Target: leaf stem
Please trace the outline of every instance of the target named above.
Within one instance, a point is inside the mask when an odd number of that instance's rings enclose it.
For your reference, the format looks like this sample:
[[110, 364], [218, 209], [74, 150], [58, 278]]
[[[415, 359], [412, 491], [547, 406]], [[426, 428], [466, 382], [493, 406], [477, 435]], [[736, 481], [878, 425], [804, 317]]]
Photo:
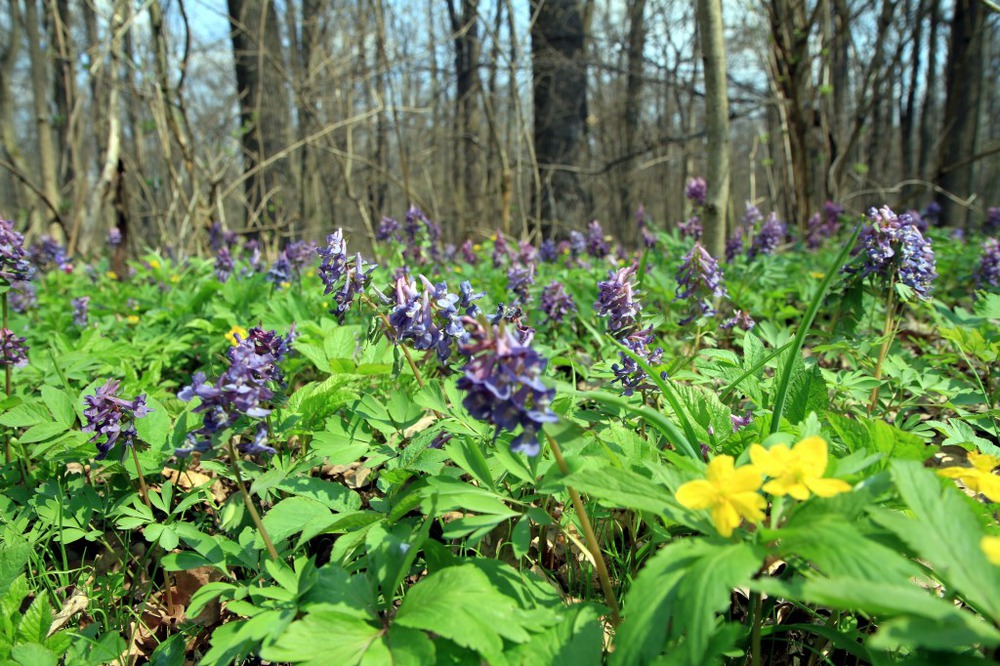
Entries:
[[895, 337], [896, 319], [895, 315], [896, 305], [894, 283], [890, 282], [888, 298], [886, 305], [886, 316], [882, 334], [882, 342], [876, 364], [874, 376], [877, 383], [872, 390], [866, 414], [869, 418], [877, 405], [884, 362], [887, 356], [891, 344]]
[[[603, 554], [579, 493], [571, 486], [567, 485], [571, 500], [579, 518], [587, 546], [594, 561], [601, 587], [607, 603], [611, 611], [611, 625], [616, 628], [621, 622], [619, 606], [613, 590]], [[564, 476], [568, 476], [570, 472], [560, 447], [552, 435], [546, 432], [546, 437], [558, 466]]]
[[279, 556], [256, 508], [247, 490], [238, 467], [238, 457], [231, 439], [227, 441], [227, 447], [229, 454], [230, 466], [234, 473], [237, 486], [243, 498], [245, 506], [250, 514], [251, 518], [258, 530], [272, 559], [278, 562]]
[[752, 608], [751, 643], [750, 662], [751, 666], [761, 666], [761, 648], [762, 606], [762, 597], [760, 592], [751, 592], [750, 601]]

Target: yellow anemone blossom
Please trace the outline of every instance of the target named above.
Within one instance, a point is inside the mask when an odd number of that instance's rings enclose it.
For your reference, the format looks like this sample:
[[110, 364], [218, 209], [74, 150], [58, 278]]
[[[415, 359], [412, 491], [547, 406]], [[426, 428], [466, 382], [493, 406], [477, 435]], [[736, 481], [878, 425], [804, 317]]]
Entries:
[[105, 273], [106, 277], [112, 280], [117, 280], [118, 276], [116, 272], [110, 270]]
[[675, 495], [676, 500], [683, 506], [690, 509], [710, 509], [712, 521], [717, 531], [724, 537], [730, 537], [743, 518], [753, 522], [760, 522], [764, 517], [764, 510], [767, 504], [765, 498], [758, 493], [762, 481], [761, 472], [751, 465], [735, 469], [733, 456], [719, 455], [708, 463], [705, 479], [694, 480], [681, 485]]
[[230, 341], [232, 346], [236, 346], [240, 343], [236, 336], [238, 335], [240, 339], [246, 339], [248, 335], [248, 331], [244, 328], [238, 325], [233, 325], [229, 332], [225, 334], [225, 338]]
[[161, 265], [159, 261], [155, 259], [148, 261], [149, 267], [154, 270], [159, 269]]
[[758, 469], [772, 479], [762, 486], [764, 491], [777, 496], [790, 495], [797, 500], [805, 500], [812, 494], [822, 497], [831, 497], [837, 494], [851, 490], [851, 486], [843, 480], [822, 478], [828, 463], [828, 451], [826, 441], [816, 435], [804, 439], [790, 448], [783, 444], [766, 449], [759, 444], [754, 444], [749, 451], [752, 462]]
[[977, 452], [971, 452], [966, 455], [972, 467], [947, 467], [938, 471], [939, 475], [949, 478], [961, 480], [963, 484], [977, 494], [983, 494], [990, 502], [1000, 502], [1000, 476], [994, 474], [993, 470], [1000, 466], [1000, 458], [990, 455]]
[[132, 314], [127, 316], [126, 319], [128, 323], [134, 325], [139, 323], [140, 319], [141, 318], [137, 315]]
[[980, 545], [987, 558], [992, 564], [1000, 566], [1000, 536], [984, 536], [981, 541]]
[[175, 284], [179, 283], [181, 279], [180, 276], [175, 274], [176, 275], [171, 275], [169, 279], [171, 283]]

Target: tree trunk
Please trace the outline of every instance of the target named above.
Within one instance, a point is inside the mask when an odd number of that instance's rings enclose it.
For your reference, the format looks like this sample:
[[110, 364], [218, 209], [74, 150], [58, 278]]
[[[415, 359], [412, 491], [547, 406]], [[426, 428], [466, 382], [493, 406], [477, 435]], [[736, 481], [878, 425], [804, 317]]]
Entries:
[[12, 94], [10, 76], [14, 71], [21, 45], [21, 23], [19, 7], [19, 0], [9, 0], [11, 18], [7, 44], [0, 54], [0, 152], [4, 160], [10, 164], [4, 167], [12, 171], [20, 186], [15, 189], [17, 196], [15, 201], [11, 202], [10, 211], [28, 207], [28, 202], [35, 197], [31, 192], [31, 186], [23, 181], [28, 178], [30, 172], [25, 159], [19, 134], [16, 128], [14, 117], [14, 98]]
[[634, 241], [638, 236], [638, 228], [633, 225], [628, 225], [632, 211], [638, 202], [632, 200], [634, 196], [632, 168], [635, 162], [640, 122], [641, 99], [644, 70], [646, 31], [644, 20], [646, 0], [631, 0], [628, 7], [629, 25], [627, 56], [627, 74], [624, 107], [624, 155], [620, 166], [618, 219], [615, 225], [624, 225], [628, 232], [622, 240]]
[[456, 81], [456, 127], [458, 139], [455, 150], [453, 181], [456, 189], [458, 236], [464, 238], [466, 230], [479, 218], [482, 193], [480, 159], [480, 123], [479, 103], [481, 83], [478, 71], [481, 47], [478, 30], [478, 0], [461, 0], [461, 14], [456, 7], [454, 0], [448, 0], [447, 6], [454, 38]]
[[[937, 178], [937, 185], [952, 195], [965, 199], [972, 195], [974, 161], [967, 161], [976, 151], [983, 72], [983, 46], [986, 23], [986, 6], [979, 0], [957, 0], [955, 4], [946, 69], [946, 83], [947, 93], [942, 124], [942, 141]], [[942, 221], [949, 226], [966, 228], [968, 209], [949, 197], [941, 197]]]
[[940, 0], [930, 0], [929, 14], [928, 58], [924, 96], [920, 116], [918, 165], [920, 178], [932, 179], [934, 157], [940, 150], [937, 130], [938, 60], [937, 53], [938, 31], [940, 23]]
[[289, 129], [289, 110], [282, 62], [281, 39], [274, 3], [270, 0], [227, 0], [231, 24], [236, 83], [240, 107], [240, 134], [244, 157], [244, 170], [247, 216], [246, 220], [247, 236], [258, 239], [262, 229], [275, 230], [287, 224], [286, 211], [292, 191], [288, 186], [287, 158], [275, 156], [288, 145]]
[[[31, 78], [33, 98], [33, 108], [38, 136], [38, 156], [41, 181], [40, 189], [52, 207], [61, 208], [61, 198], [57, 175], [57, 154], [49, 115], [48, 96], [50, 85], [47, 62], [47, 55], [42, 48], [37, 0], [26, 0], [24, 18], [31, 65]], [[59, 219], [60, 214], [43, 205], [39, 225], [32, 229], [32, 235], [37, 237], [47, 232], [63, 244], [66, 240]]]
[[529, 0], [532, 17], [531, 34], [534, 127], [533, 141], [539, 173], [539, 186], [533, 194], [532, 202], [533, 216], [543, 237], [552, 237], [560, 224], [567, 228], [582, 227], [591, 213], [592, 206], [589, 194], [582, 186], [578, 172], [584, 148], [587, 112], [587, 70], [584, 47], [585, 41], [583, 13], [578, 0]]
[[705, 117], [707, 137], [707, 166], [706, 173], [707, 195], [701, 218], [703, 246], [715, 257], [724, 257], [730, 194], [729, 132], [729, 118], [726, 73], [726, 61], [721, 0], [698, 0], [697, 19], [701, 35], [705, 82]]

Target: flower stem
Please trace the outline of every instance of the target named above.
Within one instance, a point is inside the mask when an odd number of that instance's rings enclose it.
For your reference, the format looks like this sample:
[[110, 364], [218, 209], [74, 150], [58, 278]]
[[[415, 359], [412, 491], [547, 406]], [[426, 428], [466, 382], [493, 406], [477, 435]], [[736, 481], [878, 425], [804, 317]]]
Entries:
[[251, 518], [258, 530], [272, 559], [276, 561], [279, 560], [279, 556], [256, 508], [253, 503], [244, 483], [238, 467], [238, 456], [231, 440], [227, 441], [227, 447], [229, 454], [231, 468], [234, 473], [237, 486], [243, 498], [245, 506], [250, 514]]
[[144, 476], [135, 446], [130, 446], [136, 468], [141, 498], [151, 512], [153, 509], [148, 494], [148, 487], [145, 481]]
[[866, 414], [869, 418], [877, 406], [883, 367], [884, 362], [887, 356], [890, 347], [895, 337], [895, 330], [896, 322], [895, 311], [896, 307], [894, 287], [891, 283], [886, 308], [886, 317], [882, 334], [882, 342], [876, 364], [874, 378], [878, 382], [872, 390]]
[[762, 616], [762, 597], [760, 592], [751, 592], [750, 601], [752, 608], [751, 643], [750, 662], [751, 666], [760, 666], [761, 662], [761, 638]]
[[[2, 301], [2, 329], [8, 329], [8, 292], [4, 291], [0, 296], [0, 301]], [[4, 363], [5, 385], [5, 393], [8, 398], [12, 394], [12, 372], [10, 363]], [[6, 464], [10, 464], [12, 458], [11, 453], [10, 437], [9, 433], [5, 431], [4, 439], [5, 441], [5, 460]]]
[[[598, 541], [579, 493], [572, 487], [567, 485], [571, 500], [579, 518], [587, 546], [594, 561], [601, 587], [608, 605], [611, 611], [611, 623], [613, 627], [617, 627], [621, 621], [619, 606], [613, 590], [607, 568]], [[563, 475], [569, 475], [569, 469], [558, 444], [551, 434], [546, 432], [546, 437], [558, 466]]]

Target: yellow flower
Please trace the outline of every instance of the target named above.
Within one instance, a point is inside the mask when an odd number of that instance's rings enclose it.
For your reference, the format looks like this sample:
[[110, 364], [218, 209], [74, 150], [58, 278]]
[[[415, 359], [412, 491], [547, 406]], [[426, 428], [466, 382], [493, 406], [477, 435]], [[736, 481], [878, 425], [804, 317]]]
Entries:
[[116, 272], [112, 271], [107, 271], [105, 275], [109, 279], [113, 280], [117, 280], [118, 276]]
[[758, 493], [762, 480], [760, 471], [752, 466], [744, 466], [735, 470], [733, 456], [719, 455], [707, 464], [706, 479], [687, 482], [678, 489], [675, 495], [676, 500], [683, 506], [690, 509], [710, 509], [712, 521], [717, 531], [724, 537], [730, 537], [743, 518], [755, 522], [761, 521], [764, 517], [763, 511], [767, 504], [765, 498]]
[[160, 263], [158, 260], [154, 259], [148, 262], [151, 269], [155, 270], [160, 268]]
[[454, 266], [453, 267], [453, 272], [461, 274], [462, 273], [462, 269], [461, 266], [456, 265]]
[[992, 564], [1000, 566], [1000, 536], [984, 536], [980, 543], [981, 548], [987, 556], [987, 558]]
[[480, 244], [474, 244], [473, 246], [473, 250], [477, 252], [481, 251], [482, 249], [482, 245]]
[[132, 314], [134, 315], [127, 315], [126, 319], [128, 323], [134, 325], [139, 323], [140, 319], [141, 318], [137, 315]]
[[230, 341], [232, 346], [236, 346], [240, 343], [236, 336], [239, 335], [239, 339], [246, 339], [248, 335], [248, 331], [244, 328], [238, 325], [233, 325], [229, 332], [225, 334], [225, 338]]
[[306, 276], [311, 278], [315, 276], [316, 274], [316, 270], [311, 268], [306, 271]]
[[291, 283], [287, 281], [284, 281], [280, 283], [280, 287], [284, 289], [290, 288], [291, 284]]
[[171, 275], [169, 279], [171, 283], [175, 284], [179, 283], [181, 279], [179, 275]]
[[949, 478], [958, 479], [968, 488], [978, 494], [983, 494], [990, 502], [1000, 502], [1000, 476], [993, 473], [994, 468], [1000, 467], [1000, 458], [977, 452], [969, 452], [966, 456], [972, 467], [947, 467], [938, 471], [939, 475]]
[[815, 279], [820, 279], [826, 276], [825, 275], [825, 274], [821, 272], [816, 272], [814, 271], [809, 273], [810, 276]]
[[851, 490], [851, 486], [843, 480], [822, 478], [828, 463], [828, 451], [826, 441], [817, 436], [811, 436], [797, 443], [790, 449], [784, 444], [773, 446], [769, 450], [758, 444], [751, 446], [749, 453], [753, 464], [772, 479], [762, 486], [764, 491], [777, 496], [791, 495], [794, 499], [805, 500], [812, 494], [822, 497], [831, 497], [837, 494]]

